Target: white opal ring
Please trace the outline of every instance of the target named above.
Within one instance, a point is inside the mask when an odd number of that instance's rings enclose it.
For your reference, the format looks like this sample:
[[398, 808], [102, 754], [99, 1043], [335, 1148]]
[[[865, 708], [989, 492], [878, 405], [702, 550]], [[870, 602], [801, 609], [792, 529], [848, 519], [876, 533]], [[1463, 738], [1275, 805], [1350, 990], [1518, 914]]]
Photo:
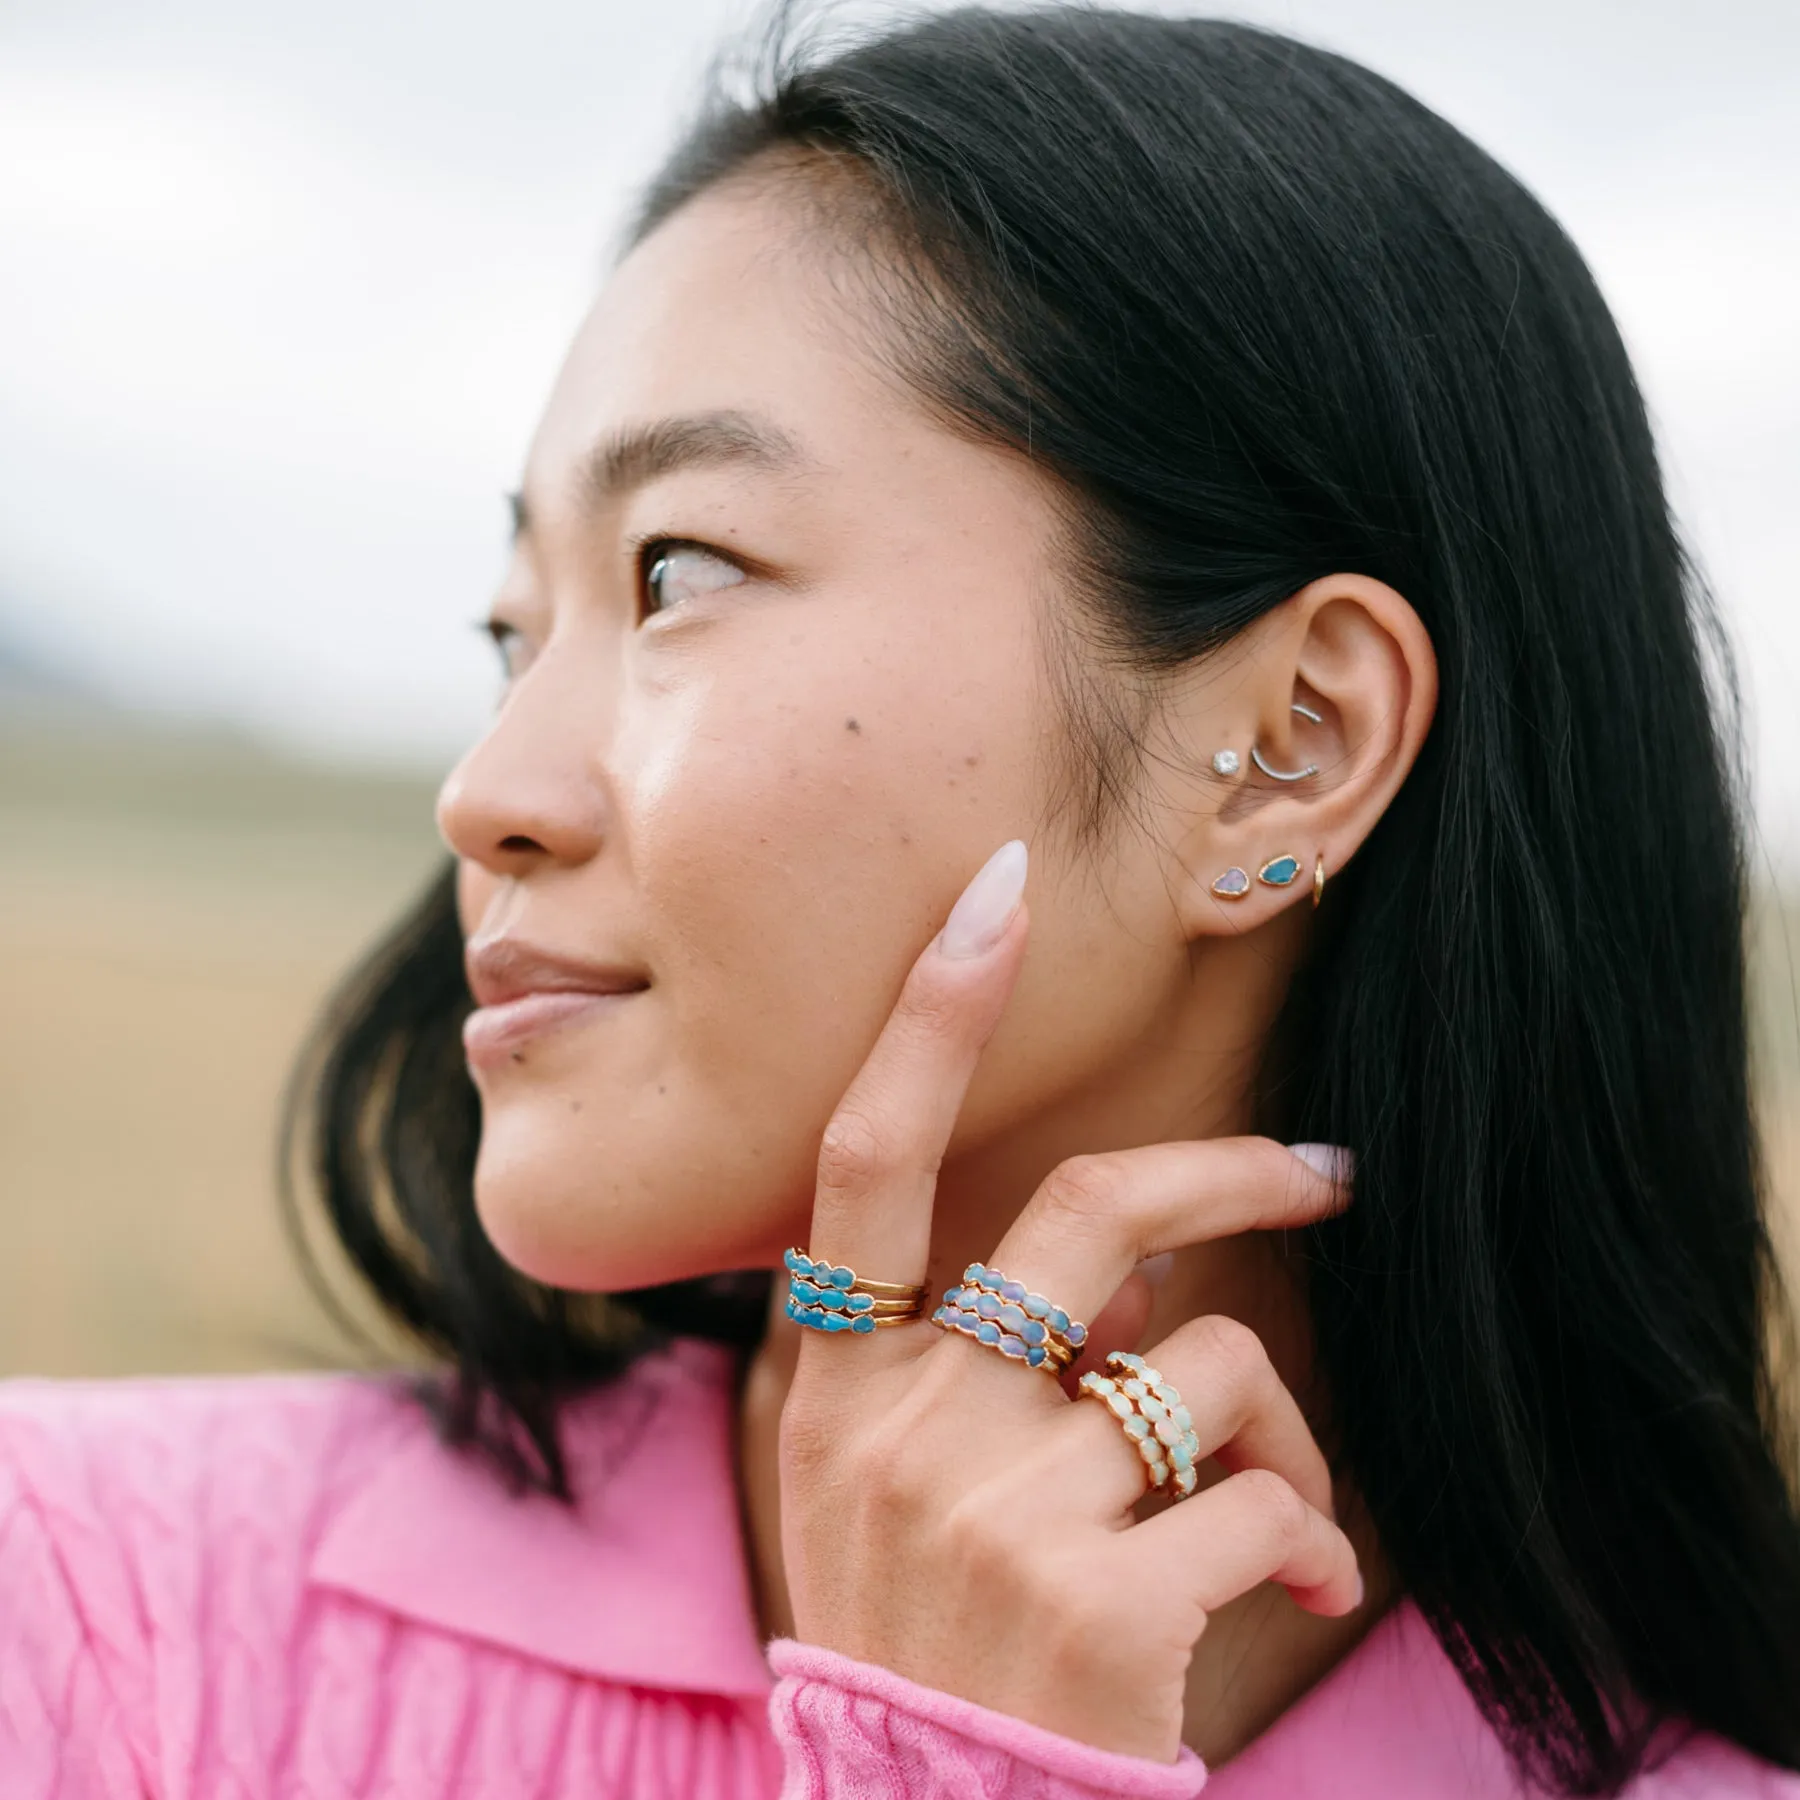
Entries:
[[1190, 1413], [1177, 1389], [1139, 1355], [1115, 1350], [1105, 1358], [1105, 1375], [1089, 1372], [1078, 1381], [1078, 1394], [1097, 1400], [1112, 1413], [1144, 1464], [1148, 1491], [1163, 1491], [1178, 1500], [1197, 1491], [1200, 1449]]

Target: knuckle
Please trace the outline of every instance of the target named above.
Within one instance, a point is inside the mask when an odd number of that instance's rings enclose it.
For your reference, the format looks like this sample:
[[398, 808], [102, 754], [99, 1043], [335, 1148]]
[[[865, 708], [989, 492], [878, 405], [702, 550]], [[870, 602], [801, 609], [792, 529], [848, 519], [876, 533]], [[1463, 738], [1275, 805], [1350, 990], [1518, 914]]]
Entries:
[[940, 1458], [902, 1418], [888, 1417], [858, 1435], [852, 1476], [860, 1488], [888, 1513], [907, 1522], [927, 1518], [942, 1503], [942, 1466]]
[[962, 1579], [977, 1591], [1003, 1597], [1011, 1605], [1023, 1587], [1019, 1545], [1015, 1534], [1001, 1526], [998, 1509], [987, 1494], [975, 1489], [956, 1500], [943, 1515], [943, 1532], [950, 1559]]
[[1192, 1335], [1191, 1348], [1197, 1360], [1205, 1364], [1207, 1382], [1241, 1399], [1247, 1399], [1273, 1378], [1273, 1368], [1263, 1342], [1253, 1329], [1229, 1315], [1211, 1314], [1197, 1320], [1188, 1328]]
[[784, 1467], [794, 1474], [812, 1476], [827, 1464], [838, 1439], [838, 1423], [828, 1410], [804, 1402], [797, 1396], [791, 1396], [781, 1415], [779, 1431], [779, 1450]]
[[1294, 1487], [1283, 1477], [1267, 1469], [1250, 1469], [1231, 1478], [1241, 1485], [1241, 1494], [1258, 1526], [1274, 1544], [1284, 1547], [1296, 1546], [1308, 1536], [1311, 1528], [1311, 1511]]
[[1056, 1165], [1043, 1180], [1038, 1191], [1040, 1205], [1048, 1212], [1079, 1224], [1116, 1216], [1126, 1200], [1127, 1176], [1123, 1163], [1104, 1152], [1071, 1157]]
[[929, 1044], [958, 1041], [968, 1033], [967, 1001], [924, 975], [923, 970], [916, 970], [903, 989], [895, 1015], [903, 1030]]
[[1028, 1604], [1035, 1624], [1033, 1640], [1038, 1652], [1051, 1666], [1091, 1667], [1095, 1644], [1115, 1641], [1118, 1621], [1110, 1584], [1100, 1581], [1096, 1569], [1070, 1556], [1045, 1556], [1030, 1567]]
[[817, 1168], [818, 1185], [823, 1191], [858, 1195], [876, 1184], [893, 1160], [886, 1135], [863, 1110], [840, 1108], [829, 1120], [821, 1139]]

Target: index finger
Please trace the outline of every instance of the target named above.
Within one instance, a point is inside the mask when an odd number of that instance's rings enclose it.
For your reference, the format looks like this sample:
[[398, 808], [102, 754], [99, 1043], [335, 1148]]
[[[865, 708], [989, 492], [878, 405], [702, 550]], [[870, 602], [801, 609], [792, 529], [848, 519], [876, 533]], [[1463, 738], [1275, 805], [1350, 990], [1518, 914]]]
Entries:
[[1352, 1196], [1347, 1174], [1328, 1173], [1281, 1144], [1264, 1137], [1241, 1137], [1171, 1141], [1071, 1158], [1056, 1167], [1040, 1184], [993, 1254], [996, 1268], [1078, 1319], [1091, 1319], [1106, 1304], [1140, 1260], [1176, 1249], [1249, 1231], [1290, 1229], [1342, 1211]]
[[936, 1178], [981, 1051], [997, 1025], [1023, 957], [1029, 919], [1021, 899], [1027, 866], [1026, 846], [1017, 838], [1000, 847], [968, 884], [938, 936], [918, 957], [878, 1038], [827, 1125], [821, 1142], [809, 1254], [874, 1281], [908, 1285], [926, 1281]]

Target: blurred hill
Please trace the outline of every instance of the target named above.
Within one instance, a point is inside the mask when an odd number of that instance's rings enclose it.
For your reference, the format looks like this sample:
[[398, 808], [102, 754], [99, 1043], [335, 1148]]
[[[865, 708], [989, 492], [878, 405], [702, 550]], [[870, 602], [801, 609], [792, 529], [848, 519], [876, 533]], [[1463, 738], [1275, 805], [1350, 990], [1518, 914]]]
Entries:
[[232, 734], [162, 728], [0, 652], [0, 983], [7, 1028], [0, 1036], [0, 1373], [93, 1374], [340, 1364], [360, 1360], [306, 1291], [280, 1227], [273, 1176], [275, 1116], [281, 1085], [310, 1020], [337, 977], [426, 881], [444, 854], [432, 821], [432, 782], [306, 767]]

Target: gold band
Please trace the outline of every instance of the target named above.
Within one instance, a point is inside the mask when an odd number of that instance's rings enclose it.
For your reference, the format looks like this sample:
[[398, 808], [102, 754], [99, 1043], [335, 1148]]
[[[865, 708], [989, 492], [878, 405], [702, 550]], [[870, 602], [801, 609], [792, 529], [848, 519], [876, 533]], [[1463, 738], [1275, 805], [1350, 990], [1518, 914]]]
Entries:
[[1160, 1491], [1179, 1501], [1197, 1491], [1200, 1444], [1179, 1391], [1140, 1356], [1127, 1352], [1112, 1352], [1105, 1358], [1105, 1375], [1089, 1372], [1079, 1381], [1077, 1398], [1088, 1397], [1103, 1404], [1116, 1419], [1145, 1467], [1146, 1491]]
[[878, 1300], [900, 1300], [916, 1306], [922, 1305], [928, 1290], [927, 1284], [900, 1284], [877, 1281], [858, 1276], [851, 1291], [865, 1292]]

